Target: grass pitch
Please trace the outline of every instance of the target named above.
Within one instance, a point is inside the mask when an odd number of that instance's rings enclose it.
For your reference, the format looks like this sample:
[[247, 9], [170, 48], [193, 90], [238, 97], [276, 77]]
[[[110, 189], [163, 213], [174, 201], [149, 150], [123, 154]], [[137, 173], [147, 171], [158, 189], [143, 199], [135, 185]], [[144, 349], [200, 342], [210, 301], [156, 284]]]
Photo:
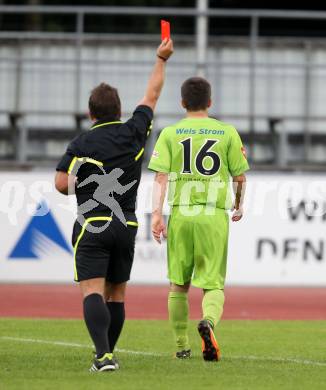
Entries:
[[0, 319], [0, 389], [58, 390], [115, 389], [119, 390], [150, 389], [219, 389], [235, 390], [302, 389], [317, 390], [325, 388], [326, 378], [326, 321], [223, 321], [219, 327], [217, 335], [222, 351], [222, 360], [218, 363], [204, 362], [201, 357], [200, 340], [196, 330], [196, 323], [192, 322], [190, 335], [193, 353], [192, 359], [185, 361], [173, 359], [174, 346], [168, 321], [127, 321], [118, 348], [121, 351], [117, 353], [122, 368], [118, 372], [88, 373], [92, 358], [92, 346], [83, 322], [78, 320], [34, 320]]

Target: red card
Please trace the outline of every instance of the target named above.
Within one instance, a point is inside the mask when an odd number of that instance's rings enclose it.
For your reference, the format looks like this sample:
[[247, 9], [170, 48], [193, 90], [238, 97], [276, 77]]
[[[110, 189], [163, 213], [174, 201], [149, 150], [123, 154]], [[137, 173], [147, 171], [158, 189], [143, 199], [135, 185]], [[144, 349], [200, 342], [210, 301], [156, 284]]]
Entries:
[[165, 39], [170, 39], [170, 23], [168, 21], [162, 20], [161, 21], [161, 36], [162, 42]]

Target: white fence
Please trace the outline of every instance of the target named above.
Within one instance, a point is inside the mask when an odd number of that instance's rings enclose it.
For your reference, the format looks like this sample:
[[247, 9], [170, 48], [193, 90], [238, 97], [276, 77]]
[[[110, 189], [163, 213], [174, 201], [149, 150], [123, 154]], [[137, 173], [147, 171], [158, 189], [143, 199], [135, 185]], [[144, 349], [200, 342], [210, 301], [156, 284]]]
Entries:
[[[142, 98], [155, 56], [156, 43], [134, 46], [125, 42], [123, 46], [113, 43], [98, 43], [94, 45], [83, 45], [83, 61], [81, 65], [81, 78], [80, 105], [76, 110], [75, 93], [75, 83], [76, 63], [74, 58], [75, 48], [73, 44], [58, 45], [49, 43], [25, 44], [22, 48], [11, 44], [2, 44], [0, 50], [0, 77], [2, 88], [0, 99], [2, 110], [11, 111], [36, 112], [45, 111], [54, 114], [44, 122], [44, 116], [30, 115], [26, 118], [26, 126], [52, 126], [74, 128], [75, 124], [72, 117], [55, 115], [56, 112], [74, 111], [87, 112], [87, 102], [91, 89], [100, 82], [105, 81], [117, 87], [121, 95], [124, 112], [132, 112], [138, 101]], [[325, 47], [313, 47], [309, 53], [310, 90], [306, 91], [306, 60], [307, 54], [304, 47], [287, 46], [275, 48], [261, 45], [257, 50], [255, 110], [257, 131], [268, 131], [267, 117], [290, 118], [286, 122], [287, 132], [302, 132], [302, 117], [307, 111], [313, 117], [324, 117], [324, 104], [326, 93], [324, 87], [326, 75], [325, 69], [326, 55]], [[222, 117], [232, 117], [233, 123], [243, 131], [250, 129], [249, 120], [249, 104], [250, 48], [244, 43], [233, 44], [231, 48], [225, 43], [222, 47], [210, 46], [207, 52], [207, 76], [212, 85], [214, 105], [211, 111]], [[196, 75], [196, 50], [188, 44], [176, 43], [177, 47], [175, 54], [168, 67], [166, 84], [156, 112], [162, 116], [181, 113], [180, 96], [180, 87], [185, 78]], [[325, 133], [325, 117], [324, 120], [311, 123], [312, 130]], [[5, 125], [6, 117], [0, 117], [1, 124]]]
[[[319, 175], [265, 174], [249, 174], [245, 218], [239, 223], [230, 223], [231, 227], [227, 284], [240, 285], [293, 285], [326, 286], [326, 240], [325, 236], [326, 214], [326, 177]], [[1, 235], [0, 258], [0, 282], [70, 282], [73, 277], [73, 253], [70, 241], [72, 227], [74, 219], [74, 197], [65, 197], [55, 192], [53, 185], [53, 172], [39, 173], [0, 173], [0, 213]], [[166, 283], [166, 251], [165, 244], [160, 246], [152, 240], [150, 232], [150, 213], [152, 174], [144, 174], [139, 192], [137, 213], [140, 226], [137, 240], [135, 261], [131, 279], [137, 283]], [[32, 216], [37, 208], [37, 216]]]

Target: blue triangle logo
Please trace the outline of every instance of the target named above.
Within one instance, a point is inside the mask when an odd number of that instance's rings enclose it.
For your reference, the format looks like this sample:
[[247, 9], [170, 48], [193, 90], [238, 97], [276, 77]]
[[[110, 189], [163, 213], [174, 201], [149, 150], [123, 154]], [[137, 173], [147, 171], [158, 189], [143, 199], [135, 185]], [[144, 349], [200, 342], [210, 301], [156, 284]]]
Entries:
[[36, 212], [25, 229], [20, 238], [9, 255], [9, 259], [32, 259], [36, 260], [40, 258], [38, 254], [38, 249], [40, 242], [40, 236], [44, 237], [53, 242], [70, 254], [72, 253], [72, 249], [68, 244], [50, 210], [49, 209], [46, 215], [37, 215], [38, 211], [44, 207], [49, 208], [45, 202], [41, 202], [37, 207]]

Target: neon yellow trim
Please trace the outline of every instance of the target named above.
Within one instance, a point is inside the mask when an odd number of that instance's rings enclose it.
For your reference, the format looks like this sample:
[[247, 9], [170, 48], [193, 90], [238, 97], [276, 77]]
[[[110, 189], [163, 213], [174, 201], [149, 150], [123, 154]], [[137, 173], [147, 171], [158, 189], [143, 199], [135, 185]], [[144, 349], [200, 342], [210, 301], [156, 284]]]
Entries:
[[67, 173], [70, 174], [72, 171], [77, 160], [77, 157], [74, 157], [71, 162], [68, 169]]
[[114, 359], [113, 358], [113, 354], [111, 353], [105, 353], [102, 358], [96, 359], [101, 362], [105, 360], [107, 358], [110, 360]]
[[127, 225], [138, 227], [138, 223], [133, 221], [127, 221]]
[[144, 148], [143, 147], [137, 155], [136, 154], [135, 161], [138, 161], [144, 152]]
[[112, 217], [93, 217], [86, 219], [82, 227], [82, 229], [78, 237], [74, 247], [74, 278], [77, 282], [78, 278], [76, 263], [76, 256], [78, 245], [80, 241], [83, 236], [86, 229], [86, 227], [90, 222], [97, 221], [107, 221], [112, 220]]
[[78, 237], [74, 247], [74, 280], [76, 281], [78, 280], [78, 276], [76, 264], [76, 256], [78, 245], [83, 235], [87, 225], [87, 221], [84, 222], [86, 223], [84, 223], [81, 231]]
[[[86, 162], [94, 164], [98, 166], [103, 166], [103, 162], [90, 158], [86, 157]], [[83, 161], [84, 158], [80, 158], [77, 160], [82, 161]]]
[[153, 127], [153, 120], [152, 120], [147, 132], [147, 136], [150, 134]]
[[111, 122], [107, 122], [93, 126], [92, 128], [91, 126], [91, 130], [92, 130], [96, 128], [112, 124], [114, 124], [123, 123], [120, 121], [115, 121]]
[[103, 166], [103, 162], [87, 157], [74, 157], [69, 166], [67, 173], [70, 174], [72, 171], [77, 161], [79, 161], [83, 162], [83, 161], [94, 164], [98, 166]]
[[112, 217], [108, 217], [105, 216], [101, 217], [91, 217], [86, 220], [87, 224], [88, 223], [95, 221], [108, 221], [112, 220]]

